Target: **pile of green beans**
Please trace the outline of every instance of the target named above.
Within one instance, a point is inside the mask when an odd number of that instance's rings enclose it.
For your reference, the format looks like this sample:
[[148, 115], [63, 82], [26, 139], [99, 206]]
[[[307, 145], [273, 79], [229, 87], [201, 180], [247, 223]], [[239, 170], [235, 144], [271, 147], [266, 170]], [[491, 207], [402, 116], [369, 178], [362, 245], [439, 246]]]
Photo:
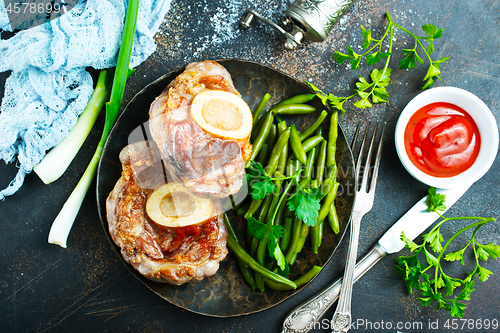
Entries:
[[[329, 225], [335, 233], [339, 233], [339, 223], [334, 202], [339, 185], [336, 178], [337, 168], [335, 159], [338, 130], [338, 112], [331, 114], [329, 129], [323, 133], [324, 121], [329, 113], [323, 110], [309, 127], [299, 132], [295, 125], [288, 126], [279, 116], [284, 115], [300, 115], [315, 112], [316, 108], [306, 103], [314, 99], [315, 94], [306, 94], [294, 96], [277, 104], [268, 111], [263, 111], [271, 96], [266, 93], [254, 111], [253, 125], [251, 139], [253, 150], [247, 168], [252, 161], [258, 162], [263, 166], [266, 174], [274, 179], [275, 192], [262, 199], [252, 199], [250, 195], [241, 203], [233, 208], [236, 213], [248, 220], [253, 217], [258, 221], [267, 225], [262, 240], [254, 239], [247, 228], [247, 250], [242, 246], [227, 217], [226, 222], [229, 231], [228, 244], [231, 250], [236, 254], [239, 266], [246, 281], [254, 288], [263, 290], [267, 287], [278, 290], [290, 290], [306, 283], [320, 271], [321, 267], [315, 266], [305, 274], [293, 282], [281, 276], [276, 263], [267, 254], [271, 225], [279, 225], [283, 227], [283, 236], [278, 240], [278, 244], [289, 266], [295, 262], [309, 238], [312, 251], [317, 254], [323, 237], [324, 220], [328, 219]], [[323, 196], [316, 223], [312, 227], [305, 223], [291, 211], [286, 203], [286, 199], [291, 195], [297, 186], [294, 178], [297, 173], [298, 186], [304, 189], [308, 187], [321, 189]]]

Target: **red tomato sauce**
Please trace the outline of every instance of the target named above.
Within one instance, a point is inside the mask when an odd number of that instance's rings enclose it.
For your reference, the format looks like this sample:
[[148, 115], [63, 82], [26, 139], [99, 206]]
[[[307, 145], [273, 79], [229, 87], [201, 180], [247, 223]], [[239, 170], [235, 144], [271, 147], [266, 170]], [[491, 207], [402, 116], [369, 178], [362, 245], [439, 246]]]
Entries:
[[468, 169], [474, 162], [478, 155], [481, 143], [479, 132], [476, 124], [470, 115], [460, 107], [450, 103], [440, 102], [427, 105], [418, 110], [410, 119], [405, 130], [405, 147], [407, 154], [414, 165], [426, 174], [436, 177], [450, 177], [458, 175]]

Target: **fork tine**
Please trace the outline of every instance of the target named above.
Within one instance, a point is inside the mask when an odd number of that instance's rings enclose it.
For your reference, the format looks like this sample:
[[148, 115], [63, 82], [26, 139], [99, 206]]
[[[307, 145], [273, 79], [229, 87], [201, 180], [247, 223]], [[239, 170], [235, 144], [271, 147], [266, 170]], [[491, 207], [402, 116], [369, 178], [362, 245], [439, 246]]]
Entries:
[[384, 123], [382, 127], [382, 131], [381, 131], [379, 144], [377, 150], [373, 172], [370, 187], [370, 191], [374, 191], [376, 186], [376, 182], [378, 174], [381, 157], [383, 138], [385, 131], [386, 123]]
[[358, 138], [360, 130], [361, 124], [361, 122], [358, 122], [353, 138], [351, 144], [351, 150], [353, 154], [355, 153], [357, 146]]
[[[373, 148], [377, 132], [378, 125], [379, 124], [375, 123], [372, 136], [370, 142], [370, 144], [366, 158], [364, 167], [363, 172], [362, 182], [361, 185], [360, 190], [369, 191], [367, 188], [368, 179], [370, 174], [370, 166], [373, 153]], [[372, 127], [371, 124], [366, 129], [365, 133], [365, 137], [364, 141], [365, 141], [370, 127]], [[361, 156], [362, 152], [360, 152]]]
[[[367, 136], [368, 131], [366, 129], [365, 132], [361, 141], [361, 146], [359, 149], [359, 153], [356, 162], [355, 179], [357, 185], [359, 182], [359, 178], [361, 170], [361, 166], [363, 158], [363, 153]], [[355, 135], [357, 139], [357, 137], [359, 133], [359, 126], [360, 128], [359, 124]], [[357, 145], [357, 142], [354, 144]], [[358, 186], [355, 187], [358, 188]], [[367, 128], [368, 130], [368, 125]]]

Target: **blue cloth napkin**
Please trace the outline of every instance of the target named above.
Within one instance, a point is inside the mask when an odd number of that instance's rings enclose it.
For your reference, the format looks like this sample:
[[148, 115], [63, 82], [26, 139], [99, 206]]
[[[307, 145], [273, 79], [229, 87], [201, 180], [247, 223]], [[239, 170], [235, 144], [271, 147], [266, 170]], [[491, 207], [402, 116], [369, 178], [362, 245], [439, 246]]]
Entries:
[[[0, 192], [0, 200], [15, 193], [22, 185], [25, 177], [42, 159], [46, 151], [58, 144], [74, 125], [93, 91], [93, 81], [86, 68], [104, 69], [115, 66], [126, 12], [127, 0], [81, 0], [72, 10], [56, 19], [30, 29], [21, 31], [9, 39], [0, 41], [0, 72], [13, 71], [6, 81], [4, 97], [0, 107], [0, 158], [8, 164], [17, 160], [18, 171], [16, 176], [7, 187]], [[170, 6], [171, 0], [141, 0], [130, 67], [135, 67], [144, 61], [155, 51], [156, 47], [153, 37]], [[9, 30], [10, 26], [3, 2], [0, 0], [0, 30]]]

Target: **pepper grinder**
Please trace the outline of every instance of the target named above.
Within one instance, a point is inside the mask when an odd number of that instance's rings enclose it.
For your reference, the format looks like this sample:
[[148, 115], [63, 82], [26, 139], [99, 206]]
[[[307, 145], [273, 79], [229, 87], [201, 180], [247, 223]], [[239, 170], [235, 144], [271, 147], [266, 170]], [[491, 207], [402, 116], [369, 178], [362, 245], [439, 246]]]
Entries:
[[297, 0], [289, 6], [286, 11], [283, 23], [287, 28], [291, 26], [291, 32], [288, 32], [277, 24], [262, 16], [252, 9], [247, 10], [247, 14], [241, 23], [242, 27], [246, 29], [250, 28], [252, 22], [255, 17], [276, 29], [282, 35], [286, 38], [284, 47], [291, 50], [301, 45], [304, 37], [313, 42], [320, 42], [326, 39], [328, 35], [343, 14], [355, 0]]

